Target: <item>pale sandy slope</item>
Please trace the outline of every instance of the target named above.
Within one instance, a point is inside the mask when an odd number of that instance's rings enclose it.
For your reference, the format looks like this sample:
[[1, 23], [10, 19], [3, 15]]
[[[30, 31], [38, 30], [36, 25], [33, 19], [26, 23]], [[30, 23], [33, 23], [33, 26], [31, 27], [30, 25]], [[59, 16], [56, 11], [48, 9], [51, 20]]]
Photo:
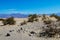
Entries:
[[[41, 20], [40, 22], [28, 23], [27, 25], [19, 26], [19, 24], [25, 20], [27, 20], [27, 18], [15, 18], [16, 22], [17, 22], [16, 25], [12, 25], [0, 26], [0, 40], [60, 40], [60, 38], [49, 38], [37, 37], [36, 35], [32, 36], [34, 35], [30, 36], [29, 37], [29, 32], [32, 31], [34, 31], [38, 33], [40, 30], [42, 25], [43, 26], [44, 26]], [[10, 36], [6, 37], [7, 32], [8, 34], [9, 32]], [[24, 30], [20, 30], [21, 26], [23, 29]], [[8, 31], [13, 30], [15, 31], [10, 32]], [[18, 28], [20, 31], [18, 33]], [[1, 23], [0, 22], [0, 24], [1, 24]], [[40, 24], [40, 25], [39, 26], [39, 24]]]

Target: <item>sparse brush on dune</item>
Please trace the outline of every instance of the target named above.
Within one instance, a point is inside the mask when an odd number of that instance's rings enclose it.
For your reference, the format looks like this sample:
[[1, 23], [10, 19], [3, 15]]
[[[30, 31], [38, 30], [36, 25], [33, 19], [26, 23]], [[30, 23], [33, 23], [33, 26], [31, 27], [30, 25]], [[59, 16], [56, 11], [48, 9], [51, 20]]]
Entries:
[[27, 24], [27, 22], [25, 20], [21, 23], [19, 24], [23, 25]]
[[28, 20], [28, 22], [38, 21], [37, 17], [39, 17], [35, 14], [31, 14], [27, 17], [29, 17]]
[[51, 14], [50, 17], [54, 17], [59, 20], [56, 21], [60, 21], [60, 16], [59, 16], [55, 14]]
[[10, 25], [14, 25], [15, 23], [14, 17], [11, 17], [3, 20], [3, 24], [5, 25], [9, 24]]
[[[42, 28], [43, 29], [43, 31], [39, 33], [39, 37], [55, 37], [57, 34], [60, 35], [60, 28], [58, 28], [59, 27], [59, 25], [57, 26], [57, 24], [55, 24], [55, 22], [53, 22], [53, 23], [51, 22], [51, 23], [49, 23], [49, 25], [46, 24], [47, 25], [46, 28]], [[51, 24], [52, 23], [52, 24]]]
[[4, 21], [4, 19], [0, 18], [0, 21]]
[[45, 14], [41, 15], [43, 16], [42, 19], [43, 20], [47, 19], [46, 18], [46, 15]]

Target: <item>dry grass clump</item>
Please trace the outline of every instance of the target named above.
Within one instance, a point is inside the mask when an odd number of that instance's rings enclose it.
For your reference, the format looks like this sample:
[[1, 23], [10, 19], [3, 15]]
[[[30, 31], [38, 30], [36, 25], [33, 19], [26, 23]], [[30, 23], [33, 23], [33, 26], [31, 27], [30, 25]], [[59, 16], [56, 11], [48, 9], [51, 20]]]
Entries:
[[59, 20], [56, 21], [60, 21], [60, 16], [59, 16], [55, 14], [51, 14], [50, 17], [54, 17]]
[[28, 24], [26, 23], [28, 22], [24, 21], [20, 24], [23, 25]]
[[51, 20], [47, 17], [46, 16], [44, 13], [42, 19], [45, 24], [51, 24], [52, 20]]
[[50, 24], [45, 27], [47, 28], [43, 28], [43, 31], [39, 33], [39, 37], [55, 37], [57, 34], [60, 35], [60, 28], [57, 28], [55, 23], [54, 25], [52, 24]]
[[0, 21], [3, 21], [5, 19], [0, 18]]
[[55, 14], [51, 14], [50, 17], [53, 17], [58, 18], [59, 16]]
[[35, 14], [31, 14], [27, 17], [29, 17], [28, 20], [28, 22], [38, 21], [37, 17], [39, 17]]
[[46, 19], [46, 15], [45, 14], [41, 15], [43, 16], [42, 20], [45, 20]]
[[11, 17], [3, 20], [3, 24], [5, 25], [9, 24], [10, 25], [14, 25], [15, 23], [14, 17]]
[[54, 37], [56, 35], [56, 31], [55, 30], [57, 29], [50, 28], [48, 30], [47, 28], [44, 32], [40, 33], [39, 37], [45, 36], [48, 37]]

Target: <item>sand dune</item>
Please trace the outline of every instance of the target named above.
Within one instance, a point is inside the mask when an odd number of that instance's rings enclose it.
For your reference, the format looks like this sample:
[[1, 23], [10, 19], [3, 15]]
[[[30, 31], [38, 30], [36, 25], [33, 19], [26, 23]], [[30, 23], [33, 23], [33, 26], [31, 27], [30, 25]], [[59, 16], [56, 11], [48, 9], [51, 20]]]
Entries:
[[[20, 23], [24, 21], [25, 19], [27, 22], [27, 18], [15, 18], [16, 22], [16, 24], [14, 25], [12, 25], [0, 26], [0, 40], [60, 40], [60, 38], [47, 38], [41, 37], [37, 37], [37, 35], [33, 35], [29, 36], [30, 32], [33, 31], [37, 33], [39, 33], [42, 29], [43, 26], [45, 26], [40, 17], [39, 19], [40, 21], [39, 22], [27, 23], [26, 25], [20, 26]], [[7, 33], [11, 35], [7, 36]], [[51, 19], [56, 20], [56, 19], [51, 18]], [[22, 31], [21, 29], [22, 27]], [[0, 22], [0, 24], [1, 24], [1, 23]]]

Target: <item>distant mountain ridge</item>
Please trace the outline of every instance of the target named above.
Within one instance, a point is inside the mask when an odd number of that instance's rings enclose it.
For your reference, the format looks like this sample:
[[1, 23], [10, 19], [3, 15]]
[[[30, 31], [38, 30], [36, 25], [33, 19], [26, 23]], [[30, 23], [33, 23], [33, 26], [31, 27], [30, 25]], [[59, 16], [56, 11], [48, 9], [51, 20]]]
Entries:
[[18, 18], [25, 18], [29, 16], [25, 14], [15, 13], [17, 14], [11, 13], [13, 14], [0, 14], [0, 18], [7, 18], [13, 16], [11, 17]]
[[[6, 18], [10, 17], [19, 18], [27, 18], [28, 16], [28, 14], [24, 14], [18, 13], [12, 13], [10, 14], [0, 14], [0, 18]], [[60, 16], [60, 13], [54, 13], [59, 16]], [[50, 14], [45, 14], [48, 15], [52, 15]], [[43, 14], [38, 14], [41, 15]], [[52, 12], [52, 14], [53, 14], [53, 13]]]
[[[50, 13], [48, 14], [44, 14], [46, 15], [56, 14], [56, 15], [60, 16], [60, 13]], [[42, 15], [43, 15], [43, 14], [39, 14]]]

